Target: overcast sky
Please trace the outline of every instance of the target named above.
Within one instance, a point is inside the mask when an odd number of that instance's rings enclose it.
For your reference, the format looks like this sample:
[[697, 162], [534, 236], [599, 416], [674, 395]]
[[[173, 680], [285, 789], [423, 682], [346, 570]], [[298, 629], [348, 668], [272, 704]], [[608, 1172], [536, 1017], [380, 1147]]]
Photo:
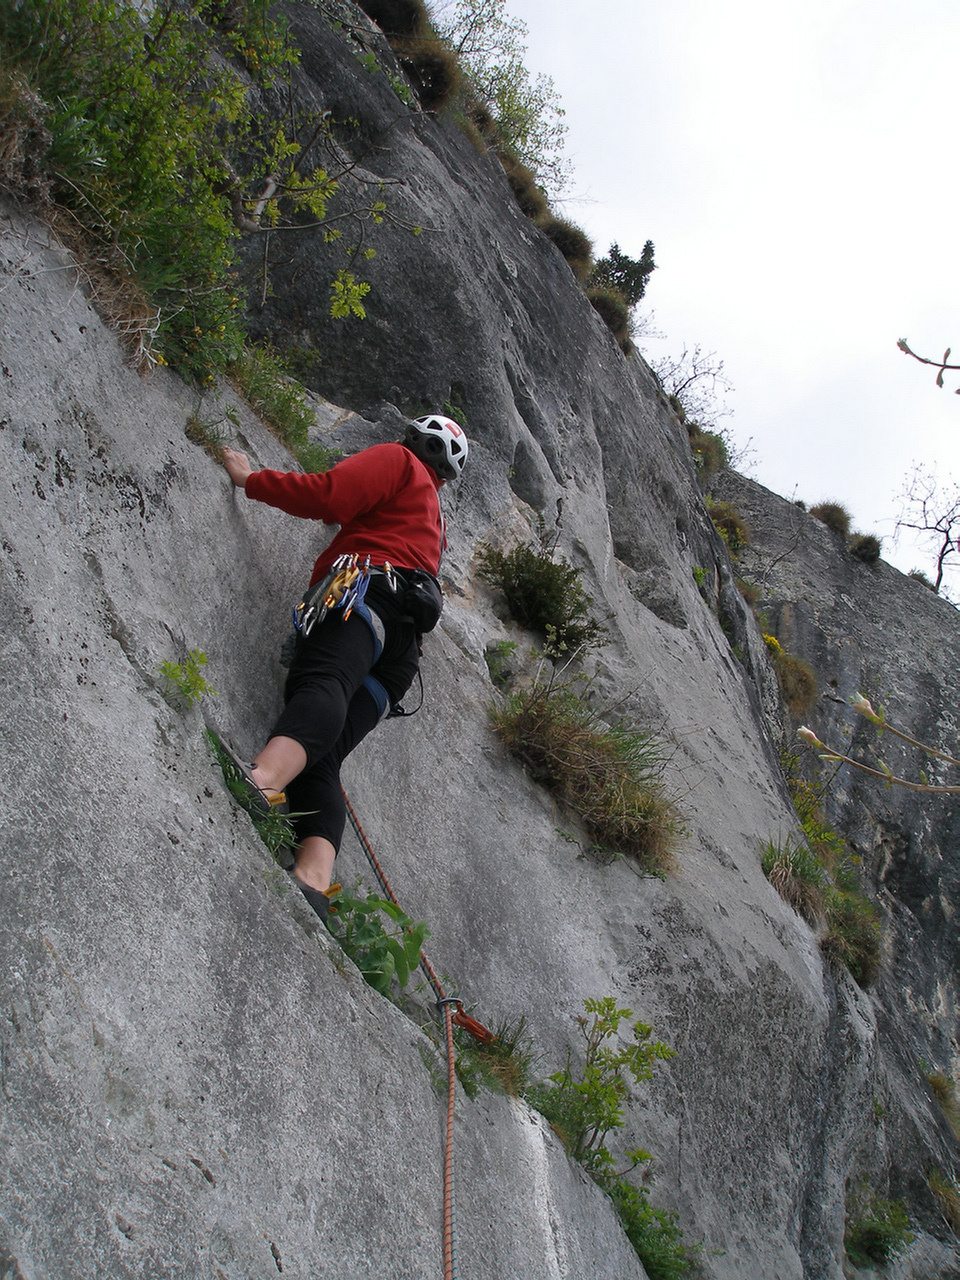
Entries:
[[951, 344], [960, 363], [957, 112], [960, 77], [960, 5], [942, 0], [808, 0], [802, 5], [771, 0], [616, 0], [507, 0], [508, 12], [528, 23], [528, 67], [552, 76], [565, 109], [574, 180], [561, 212], [591, 234], [599, 257], [613, 241], [634, 258], [652, 238], [658, 264], [644, 299], [667, 341], [649, 344], [651, 357], [697, 344], [723, 361], [733, 416], [722, 420], [740, 446], [753, 439], [753, 478], [785, 497], [843, 502], [859, 530], [884, 536], [884, 558], [904, 569], [931, 566], [914, 547], [892, 547], [898, 493], [914, 462], [938, 467], [941, 479], [960, 478], [960, 375], [949, 375], [944, 391], [935, 387], [935, 374], [896, 350], [902, 336], [921, 354], [938, 357]]

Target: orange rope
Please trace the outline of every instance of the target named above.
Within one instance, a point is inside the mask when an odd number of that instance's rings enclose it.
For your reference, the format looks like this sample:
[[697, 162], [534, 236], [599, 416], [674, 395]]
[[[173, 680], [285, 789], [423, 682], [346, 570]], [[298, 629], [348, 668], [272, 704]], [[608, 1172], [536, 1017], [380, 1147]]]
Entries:
[[[463, 1011], [462, 1002], [455, 997], [446, 996], [434, 969], [421, 949], [420, 965], [436, 995], [438, 1007], [442, 1010], [444, 1019], [448, 1075], [447, 1121], [444, 1172], [443, 1244], [444, 1258], [444, 1280], [456, 1280], [454, 1171], [453, 1162], [453, 1132], [456, 1076], [455, 1071], [456, 1056], [453, 1035], [453, 1024], [459, 1025], [479, 1040], [489, 1044], [496, 1038], [491, 1031]], [[385, 895], [399, 908], [399, 902], [345, 792], [341, 788], [351, 824]], [[456, 1011], [452, 1013], [451, 1006], [456, 1006]]]
[[453, 1135], [455, 1092], [455, 1054], [453, 1036], [453, 1023], [449, 1000], [443, 1002], [448, 1068], [448, 1090], [446, 1140], [444, 1171], [444, 1209], [443, 1228], [444, 1280], [456, 1280], [457, 1273], [454, 1230], [455, 1208], [454, 1190]]

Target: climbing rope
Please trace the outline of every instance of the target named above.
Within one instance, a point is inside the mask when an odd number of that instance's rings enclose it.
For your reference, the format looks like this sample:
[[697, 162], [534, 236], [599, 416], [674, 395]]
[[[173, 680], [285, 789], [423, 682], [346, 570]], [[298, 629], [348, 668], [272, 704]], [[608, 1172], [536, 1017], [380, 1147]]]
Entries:
[[[448, 1085], [446, 1139], [444, 1167], [444, 1209], [443, 1224], [444, 1280], [456, 1280], [457, 1272], [455, 1241], [455, 1216], [453, 1134], [455, 1094], [455, 1051], [453, 1033], [454, 1024], [462, 1027], [483, 1043], [491, 1043], [495, 1038], [492, 1032], [463, 1011], [462, 1003], [458, 998], [446, 996], [434, 969], [422, 949], [420, 955], [420, 966], [436, 997], [436, 1004], [443, 1014], [446, 1044]], [[399, 902], [344, 790], [343, 795], [350, 822], [385, 897], [399, 907]]]

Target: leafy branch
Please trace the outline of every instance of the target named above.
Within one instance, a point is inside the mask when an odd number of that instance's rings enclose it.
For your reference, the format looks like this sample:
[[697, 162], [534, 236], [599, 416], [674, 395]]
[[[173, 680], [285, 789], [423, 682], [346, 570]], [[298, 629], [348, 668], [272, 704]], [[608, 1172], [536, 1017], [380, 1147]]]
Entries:
[[[896, 775], [883, 760], [878, 758], [877, 767], [874, 768], [823, 743], [811, 729], [803, 725], [798, 731], [798, 735], [807, 745], [821, 753], [821, 757], [824, 761], [849, 764], [860, 771], [884, 782], [887, 787], [895, 785], [917, 792], [940, 794], [960, 794], [960, 785], [950, 786], [931, 783], [922, 770], [920, 783]], [[877, 727], [881, 734], [887, 732], [929, 756], [960, 769], [959, 760], [908, 735], [887, 722], [883, 709], [876, 711], [863, 694], [858, 694], [849, 700], [852, 708]]]

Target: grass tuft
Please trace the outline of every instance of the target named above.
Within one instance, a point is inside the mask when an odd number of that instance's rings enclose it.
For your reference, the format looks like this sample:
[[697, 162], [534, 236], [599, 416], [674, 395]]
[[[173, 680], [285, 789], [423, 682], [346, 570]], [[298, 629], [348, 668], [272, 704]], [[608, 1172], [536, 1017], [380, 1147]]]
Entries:
[[534, 780], [543, 785], [580, 818], [597, 845], [635, 858], [648, 873], [662, 877], [672, 866], [673, 854], [683, 827], [675, 807], [667, 797], [662, 780], [665, 759], [662, 746], [651, 736], [623, 725], [605, 726], [571, 686], [536, 682], [529, 688], [511, 695], [503, 706], [491, 709], [493, 725], [511, 753], [527, 766]]
[[785, 651], [778, 644], [776, 650], [772, 649], [768, 641], [768, 649], [771, 653], [778, 679], [783, 700], [793, 716], [799, 719], [807, 715], [815, 703], [818, 693], [818, 685], [816, 676], [811, 667], [800, 658]]
[[848, 545], [851, 555], [865, 563], [870, 564], [876, 563], [880, 559], [881, 541], [873, 534], [855, 534], [851, 539]]
[[933, 1194], [944, 1217], [955, 1235], [960, 1237], [960, 1189], [955, 1180], [947, 1177], [940, 1171], [933, 1168], [929, 1173], [927, 1179], [928, 1186]]
[[631, 332], [630, 309], [618, 290], [606, 287], [592, 287], [587, 290], [587, 296], [593, 307], [622, 348], [631, 345]]
[[955, 1083], [951, 1077], [942, 1072], [935, 1071], [927, 1074], [927, 1080], [934, 1097], [939, 1105], [956, 1136], [960, 1139], [960, 1101], [957, 1097]]
[[492, 1043], [483, 1043], [462, 1028], [455, 1028], [454, 1035], [458, 1050], [457, 1073], [469, 1096], [474, 1096], [481, 1085], [511, 1097], [520, 1097], [528, 1087], [537, 1056], [524, 1016], [513, 1022], [503, 1020], [492, 1028], [494, 1039]]
[[839, 503], [828, 501], [810, 507], [809, 512], [833, 531], [845, 539], [849, 536], [851, 520], [849, 512]]
[[584, 281], [591, 272], [593, 265], [593, 246], [591, 241], [583, 230], [567, 220], [548, 215], [540, 224], [541, 229], [553, 242], [564, 257], [578, 281]]
[[770, 883], [791, 907], [813, 926], [825, 915], [828, 877], [816, 856], [805, 843], [778, 842], [765, 845], [762, 858], [762, 868]]
[[706, 503], [707, 510], [714, 525], [726, 544], [733, 559], [737, 560], [741, 551], [750, 544], [750, 531], [737, 509], [729, 503], [714, 500], [707, 498]]
[[704, 430], [696, 423], [688, 422], [686, 424], [692, 454], [701, 479], [708, 479], [728, 465], [728, 451], [724, 439], [717, 433]]
[[399, 61], [412, 83], [421, 106], [427, 111], [439, 111], [450, 102], [456, 93], [460, 80], [461, 72], [456, 53], [432, 37], [411, 37], [394, 41], [393, 47]]

